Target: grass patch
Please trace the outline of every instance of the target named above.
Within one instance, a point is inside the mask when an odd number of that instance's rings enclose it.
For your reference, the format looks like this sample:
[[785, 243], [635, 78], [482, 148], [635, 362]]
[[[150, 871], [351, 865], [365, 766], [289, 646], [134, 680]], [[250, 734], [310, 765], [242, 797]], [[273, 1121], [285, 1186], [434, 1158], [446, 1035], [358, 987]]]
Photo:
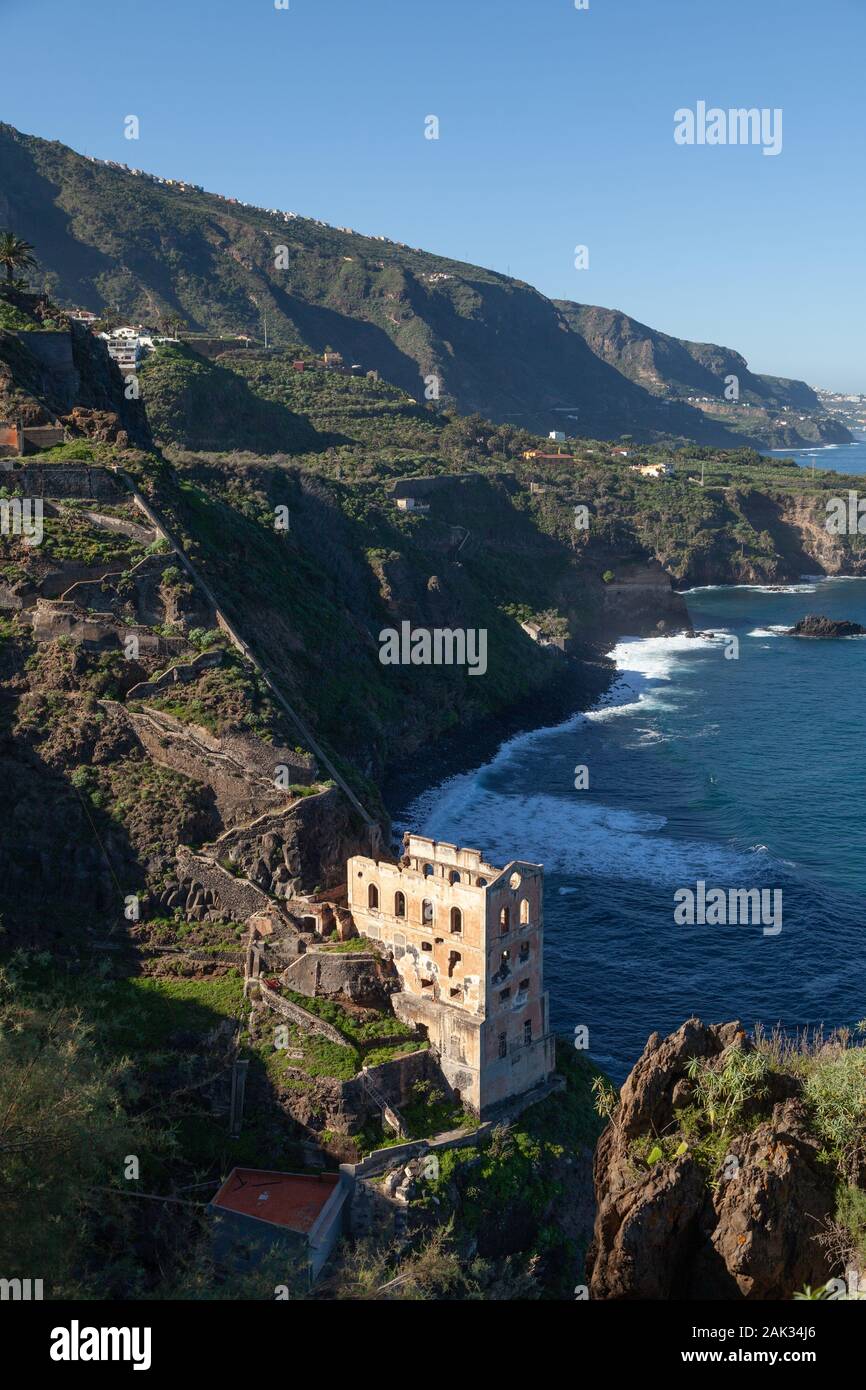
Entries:
[[363, 1043], [378, 1039], [404, 1035], [407, 1030], [406, 1025], [393, 1015], [366, 1009], [363, 1017], [357, 1017], [333, 1001], [319, 998], [310, 998], [284, 987], [281, 991], [282, 996], [331, 1025], [351, 1043]]
[[204, 1033], [211, 1032], [219, 1020], [240, 1018], [243, 1004], [243, 980], [239, 970], [232, 968], [224, 974], [200, 979], [153, 977], [140, 977], [110, 982], [105, 989], [102, 1006], [106, 1015], [105, 1036], [115, 1046], [123, 1050], [163, 1048], [171, 1035], [179, 1030]]
[[379, 954], [378, 944], [365, 937], [362, 936], [343, 941], [337, 940], [328, 941], [314, 949], [318, 951], [341, 954], [364, 953]]

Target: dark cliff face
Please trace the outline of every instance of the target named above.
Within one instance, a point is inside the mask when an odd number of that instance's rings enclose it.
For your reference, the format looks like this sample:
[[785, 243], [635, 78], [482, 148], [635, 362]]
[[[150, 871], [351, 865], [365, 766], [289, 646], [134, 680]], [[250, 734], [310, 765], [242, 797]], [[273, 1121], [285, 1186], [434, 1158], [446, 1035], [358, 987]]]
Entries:
[[[715, 344], [690, 342], [658, 331], [619, 311], [565, 301], [555, 301], [564, 319], [602, 361], [651, 393], [671, 403], [686, 397], [702, 397], [717, 402], [717, 412], [724, 417], [715, 419], [716, 429], [737, 429], [744, 441], [776, 448], [796, 448], [811, 443], [849, 443], [852, 437], [846, 428], [825, 414], [815, 392], [803, 381], [750, 372], [745, 358], [735, 350]], [[729, 378], [736, 377], [739, 403], [749, 411], [733, 411], [724, 394]], [[713, 423], [707, 418], [706, 427], [710, 431]]]
[[565, 301], [556, 301], [562, 313], [600, 357], [632, 379], [661, 394], [673, 392], [722, 396], [725, 376], [737, 375], [741, 399], [757, 404], [811, 411], [819, 410], [818, 396], [805, 382], [750, 372], [745, 357], [732, 349], [710, 343], [695, 343], [660, 332], [619, 311]]
[[62, 423], [74, 434], [124, 447], [131, 442], [142, 448], [151, 445], [150, 433], [142, 403], [126, 398], [123, 376], [107, 352], [104, 342], [72, 321], [43, 296], [4, 289], [2, 304], [6, 322], [19, 325], [13, 329], [5, 328], [0, 316], [0, 420], [19, 421], [26, 427]]
[[850, 1156], [841, 1155], [835, 1172], [813, 1103], [818, 1078], [835, 1068], [840, 1076], [850, 1067], [844, 1041], [831, 1041], [816, 1055], [787, 1066], [749, 1042], [738, 1022], [709, 1027], [692, 1018], [666, 1040], [654, 1033], [620, 1093], [619, 1104], [599, 1143], [595, 1157], [596, 1221], [587, 1263], [592, 1297], [607, 1299], [787, 1299], [806, 1285], [822, 1286], [834, 1272], [824, 1243], [817, 1239], [832, 1216], [840, 1183], [851, 1177]]

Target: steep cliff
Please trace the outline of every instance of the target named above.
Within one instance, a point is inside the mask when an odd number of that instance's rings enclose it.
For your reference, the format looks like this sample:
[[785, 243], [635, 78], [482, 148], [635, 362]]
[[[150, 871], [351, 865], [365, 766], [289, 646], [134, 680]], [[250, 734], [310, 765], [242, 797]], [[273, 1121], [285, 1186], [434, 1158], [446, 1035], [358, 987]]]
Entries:
[[709, 1027], [692, 1018], [666, 1040], [654, 1033], [618, 1096], [608, 1093], [609, 1122], [596, 1149], [594, 1176], [598, 1212], [587, 1262], [592, 1297], [602, 1299], [784, 1299], [807, 1286], [817, 1288], [863, 1261], [862, 1211], [866, 1210], [866, 1049], [842, 1034], [800, 1045], [777, 1036], [749, 1039], [738, 1022]]
[[[776, 448], [797, 448], [810, 444], [849, 443], [852, 437], [846, 428], [826, 414], [814, 390], [803, 381], [753, 373], [741, 353], [716, 344], [691, 342], [657, 331], [619, 311], [565, 301], [555, 302], [572, 329], [580, 334], [597, 356], [643, 388], [667, 401], [700, 400], [705, 413], [719, 425], [740, 433], [746, 441]], [[735, 402], [725, 392], [733, 381], [737, 383]]]

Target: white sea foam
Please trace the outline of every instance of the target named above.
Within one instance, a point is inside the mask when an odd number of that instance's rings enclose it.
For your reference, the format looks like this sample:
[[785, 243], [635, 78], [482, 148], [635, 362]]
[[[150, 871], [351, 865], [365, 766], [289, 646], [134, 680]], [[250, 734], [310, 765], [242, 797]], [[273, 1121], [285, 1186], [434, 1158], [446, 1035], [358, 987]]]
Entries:
[[803, 576], [804, 580], [808, 580], [817, 584], [827, 584], [851, 582], [864, 582], [866, 575], [848, 575], [836, 574], [834, 575], [825, 575]]
[[[666, 817], [605, 806], [583, 791], [561, 796], [543, 792], [525, 794], [527, 763], [543, 756], [544, 745], [580, 728], [584, 721], [599, 723], [637, 710], [647, 714], [662, 704], [655, 688], [670, 689], [675, 673], [689, 670], [689, 657], [722, 645], [730, 634], [714, 628], [712, 635], [629, 638], [617, 643], [610, 655], [620, 675], [600, 704], [587, 714], [577, 714], [555, 726], [521, 733], [504, 742], [489, 765], [453, 777], [417, 797], [407, 811], [405, 825], [431, 837], [480, 847], [492, 863], [504, 864], [516, 856], [544, 864], [548, 873], [677, 884], [702, 876], [727, 881], [745, 880], [751, 856], [712, 842], [688, 842], [665, 835]], [[645, 725], [636, 730], [643, 740], [656, 734]]]
[[747, 634], [750, 637], [758, 637], [762, 638], [783, 636], [787, 634], [790, 629], [790, 625], [780, 624], [775, 624], [768, 627], [759, 627], [752, 630]]
[[680, 591], [684, 595], [706, 592], [726, 592], [732, 590], [738, 590], [751, 591], [755, 593], [815, 593], [817, 580], [832, 579], [836, 576], [804, 576], [803, 581], [795, 583], [783, 584], [758, 584], [758, 583], [703, 585]]
[[746, 874], [746, 855], [715, 844], [681, 841], [664, 834], [665, 817], [604, 807], [576, 792], [573, 800], [548, 794], [511, 795], [485, 788], [474, 773], [454, 779], [439, 789], [435, 798], [421, 797], [412, 807], [412, 821], [423, 835], [481, 847], [492, 862], [504, 864], [516, 856], [544, 864], [546, 871], [572, 877], [598, 876], [611, 879], [636, 880], [677, 885], [701, 875], [731, 882]]
[[773, 585], [737, 586], [738, 587], [749, 587], [760, 593], [783, 593], [787, 594], [810, 593], [815, 593], [817, 590], [817, 585], [812, 582], [801, 582], [782, 586]]
[[725, 629], [712, 629], [712, 636], [703, 633], [693, 637], [682, 634], [673, 636], [638, 639], [628, 638], [618, 642], [610, 654], [618, 670], [629, 673], [634, 672], [647, 679], [669, 680], [674, 668], [683, 664], [679, 659], [682, 655], [693, 655], [702, 649], [710, 648], [724, 642], [730, 635]]

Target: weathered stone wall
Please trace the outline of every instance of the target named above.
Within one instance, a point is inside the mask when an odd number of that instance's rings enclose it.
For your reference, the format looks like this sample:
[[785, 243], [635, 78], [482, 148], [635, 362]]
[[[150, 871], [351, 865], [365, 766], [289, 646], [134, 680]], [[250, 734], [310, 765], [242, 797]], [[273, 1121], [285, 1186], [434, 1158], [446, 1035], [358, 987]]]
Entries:
[[155, 658], [174, 656], [187, 645], [182, 638], [164, 638], [141, 626], [124, 622], [107, 614], [92, 614], [67, 601], [38, 598], [30, 614], [34, 639], [38, 642], [49, 642], [65, 636], [91, 650], [99, 651], [123, 648], [127, 638], [134, 635], [138, 639], [140, 655]]
[[431, 1045], [438, 1051], [442, 1073], [453, 1091], [468, 1108], [480, 1113], [483, 1102], [480, 1067], [478, 1061], [483, 1020], [460, 1009], [448, 1006], [434, 1000], [402, 991], [392, 995], [392, 1006], [397, 1018], [414, 1027], [425, 1027]]
[[306, 1032], [321, 1036], [342, 1047], [348, 1046], [345, 1038], [333, 1027], [324, 1020], [285, 998], [269, 987], [265, 980], [260, 978], [258, 984], [262, 1001], [272, 1010], [303, 1029]]
[[121, 502], [129, 499], [129, 492], [111, 471], [102, 467], [71, 463], [43, 464], [24, 464], [16, 467], [11, 459], [8, 465], [1, 470], [3, 485], [25, 496], [35, 496], [62, 499], [69, 498], [96, 499], [106, 502]]
[[49, 572], [42, 580], [39, 586], [40, 596], [49, 599], [63, 598], [65, 602], [77, 603], [82, 607], [88, 607], [82, 596], [87, 594], [87, 590], [83, 587], [79, 594], [78, 586], [99, 585], [108, 575], [118, 574], [123, 571], [123, 561], [114, 561], [109, 564], [89, 565], [79, 564], [74, 562], [64, 563], [61, 569]]
[[291, 784], [309, 785], [315, 780], [317, 773], [315, 761], [311, 754], [278, 744], [268, 743], [240, 731], [232, 731], [222, 737], [221, 746], [226, 753], [254, 773], [273, 785], [278, 769], [286, 769], [280, 774], [283, 782]]
[[[377, 1092], [382, 1095], [388, 1104], [398, 1109], [413, 1099], [414, 1087], [420, 1082], [431, 1082], [447, 1093], [448, 1086], [439, 1067], [435, 1053], [426, 1048], [391, 1060], [365, 1070]], [[366, 1090], [363, 1075], [359, 1075], [353, 1081], [344, 1083], [344, 1097], [348, 1106], [374, 1113], [377, 1108]]]
[[[274, 768], [293, 759], [292, 771], [305, 783], [313, 774], [312, 759], [263, 742], [250, 735], [232, 733], [218, 737], [202, 727], [182, 721], [161, 709], [128, 709], [128, 717], [141, 744], [155, 762], [211, 787], [224, 830], [212, 846], [215, 858], [240, 863], [239, 845], [245, 845], [255, 857], [255, 881], [266, 891], [278, 892], [270, 883], [278, 883], [284, 890], [291, 878], [291, 860], [274, 865], [270, 874], [265, 867], [268, 848], [275, 853], [281, 829], [294, 804], [292, 793], [275, 783]], [[182, 663], [156, 678], [133, 687], [126, 698], [135, 701], [197, 675], [205, 668], [219, 663], [222, 653], [205, 653], [193, 663]], [[237, 828], [240, 838], [236, 840], [231, 832]]]
[[283, 979], [292, 990], [308, 996], [329, 998], [342, 997], [369, 1007], [385, 1007], [393, 991], [399, 987], [399, 978], [391, 964], [370, 953], [355, 955], [309, 949], [284, 972]]
[[34, 453], [62, 444], [65, 440], [65, 430], [64, 426], [41, 425], [24, 427], [21, 431], [21, 453], [25, 455], [30, 453]]
[[491, 1135], [496, 1125], [492, 1121], [483, 1123], [474, 1129], [440, 1138], [412, 1140], [400, 1145], [394, 1145], [387, 1148], [373, 1151], [358, 1163], [344, 1163], [340, 1165], [341, 1171], [357, 1179], [367, 1175], [380, 1173], [394, 1168], [419, 1155], [478, 1145]]
[[18, 580], [11, 584], [0, 581], [0, 610], [11, 612], [18, 612], [34, 606], [38, 595], [36, 588], [33, 584], [25, 580]]
[[[225, 860], [227, 853], [222, 836], [231, 833], [231, 827], [242, 827], [245, 835], [256, 835], [259, 817], [267, 816], [266, 825], [258, 827], [258, 834], [264, 835], [273, 819], [279, 824], [290, 811], [292, 803], [290, 794], [277, 788], [274, 784], [225, 752], [225, 742], [201, 728], [181, 721], [163, 711], [128, 709], [127, 716], [140, 742], [154, 762], [210, 787], [224, 829], [213, 845], [214, 857]], [[259, 884], [267, 890], [267, 885], [262, 878]]]
[[344, 914], [329, 901], [317, 901], [305, 898], [294, 898], [287, 896], [284, 901], [285, 909], [303, 924], [303, 930], [312, 932], [321, 937], [329, 934], [339, 922], [339, 917]]
[[142, 526], [138, 523], [123, 518], [100, 513], [96, 511], [89, 511], [84, 514], [89, 521], [101, 529], [124, 535], [139, 542], [143, 545], [149, 545], [158, 537], [155, 528]]

